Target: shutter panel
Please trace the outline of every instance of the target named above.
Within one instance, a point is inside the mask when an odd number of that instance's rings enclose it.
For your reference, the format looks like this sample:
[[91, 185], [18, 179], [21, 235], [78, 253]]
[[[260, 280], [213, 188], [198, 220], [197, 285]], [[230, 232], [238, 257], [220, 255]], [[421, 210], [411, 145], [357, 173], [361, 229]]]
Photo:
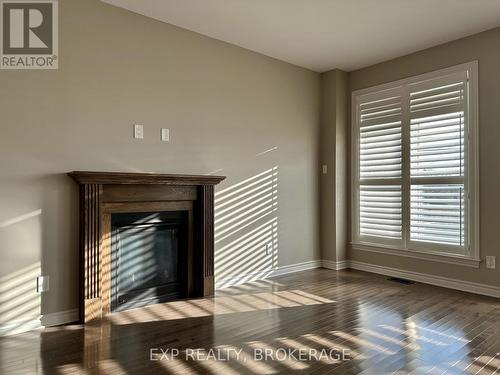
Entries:
[[430, 185], [412, 185], [411, 190], [411, 220], [410, 235], [412, 240], [446, 244], [460, 246], [464, 246], [464, 188], [462, 184], [452, 185], [446, 185], [432, 184]]
[[401, 216], [402, 212], [401, 186], [379, 185], [362, 185], [360, 188], [360, 235], [383, 237], [397, 239], [402, 239], [402, 220]]
[[465, 72], [461, 72], [409, 85], [410, 109], [410, 174], [411, 178], [410, 199], [410, 240], [415, 241], [458, 246], [464, 246], [464, 214], [465, 210], [464, 199], [464, 175], [466, 92], [467, 84]]
[[[457, 77], [453, 76], [448, 79], [453, 80], [448, 83], [444, 82], [440, 84], [439, 81], [447, 80], [442, 78], [433, 83], [437, 86], [427, 89], [419, 88], [418, 84], [413, 87], [413, 93], [410, 85], [410, 110], [412, 113], [433, 112], [441, 111], [448, 112], [454, 108], [463, 104], [465, 84], [462, 76]], [[456, 78], [459, 82], [452, 82]]]
[[464, 112], [454, 112], [448, 114], [412, 119], [410, 124], [411, 162], [410, 168], [412, 177], [453, 176], [463, 176], [464, 172]]
[[358, 99], [359, 149], [359, 176], [360, 180], [359, 195], [359, 234], [363, 236], [376, 237], [393, 241], [402, 239], [402, 191], [401, 187], [402, 167], [402, 97], [400, 88], [380, 92], [362, 97]]
[[396, 96], [390, 95], [389, 97], [362, 102], [359, 106], [360, 122], [360, 155], [359, 159], [360, 167], [360, 179], [368, 179], [401, 178], [401, 96]]

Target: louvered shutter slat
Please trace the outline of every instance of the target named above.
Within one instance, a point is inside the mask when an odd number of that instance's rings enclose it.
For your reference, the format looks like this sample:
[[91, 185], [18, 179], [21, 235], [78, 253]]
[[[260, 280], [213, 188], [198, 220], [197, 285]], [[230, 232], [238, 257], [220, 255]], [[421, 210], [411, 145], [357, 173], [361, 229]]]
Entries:
[[402, 234], [402, 223], [401, 214], [402, 210], [401, 191], [401, 186], [365, 185], [360, 187], [360, 234], [363, 235], [384, 237], [396, 239], [400, 239]]

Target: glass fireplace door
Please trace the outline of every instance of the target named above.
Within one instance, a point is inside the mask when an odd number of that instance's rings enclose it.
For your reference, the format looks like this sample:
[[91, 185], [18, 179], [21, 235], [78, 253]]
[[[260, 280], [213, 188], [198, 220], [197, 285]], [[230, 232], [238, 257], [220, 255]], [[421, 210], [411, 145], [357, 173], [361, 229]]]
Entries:
[[114, 311], [156, 303], [183, 297], [186, 292], [186, 261], [187, 243], [186, 220], [182, 212], [167, 212], [152, 214], [120, 214], [112, 215], [112, 310]]

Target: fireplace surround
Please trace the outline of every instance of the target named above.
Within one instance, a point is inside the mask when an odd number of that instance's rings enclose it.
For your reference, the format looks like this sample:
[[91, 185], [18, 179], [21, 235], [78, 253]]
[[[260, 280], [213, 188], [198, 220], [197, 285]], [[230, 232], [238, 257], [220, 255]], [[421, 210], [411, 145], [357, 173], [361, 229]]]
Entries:
[[80, 267], [79, 284], [80, 320], [84, 322], [99, 319], [113, 311], [113, 291], [114, 287], [112, 253], [113, 255], [112, 222], [119, 215], [153, 213], [183, 213], [186, 218], [186, 231], [187, 245], [182, 255], [186, 257], [186, 267], [182, 297], [203, 297], [213, 295], [214, 289], [214, 186], [226, 178], [221, 176], [174, 175], [165, 174], [101, 172], [76, 171], [67, 174], [79, 184], [79, 225], [80, 247], [79, 262]]

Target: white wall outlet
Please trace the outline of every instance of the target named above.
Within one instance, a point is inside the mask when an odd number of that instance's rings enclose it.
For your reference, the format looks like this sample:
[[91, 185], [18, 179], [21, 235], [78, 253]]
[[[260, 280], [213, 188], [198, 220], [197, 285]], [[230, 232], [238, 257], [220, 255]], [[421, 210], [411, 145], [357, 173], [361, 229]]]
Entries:
[[139, 124], [134, 124], [134, 138], [137, 139], [143, 139], [144, 137], [144, 129], [143, 125]]
[[494, 256], [486, 256], [486, 268], [491, 269], [495, 269], [496, 267], [496, 257]]
[[327, 165], [325, 164], [323, 165], [322, 166], [322, 173], [326, 175], [328, 171]]
[[41, 276], [37, 277], [37, 293], [39, 293], [49, 291], [50, 287], [49, 282], [49, 276]]
[[161, 141], [168, 142], [170, 141], [170, 132], [168, 128], [162, 128], [161, 131]]

